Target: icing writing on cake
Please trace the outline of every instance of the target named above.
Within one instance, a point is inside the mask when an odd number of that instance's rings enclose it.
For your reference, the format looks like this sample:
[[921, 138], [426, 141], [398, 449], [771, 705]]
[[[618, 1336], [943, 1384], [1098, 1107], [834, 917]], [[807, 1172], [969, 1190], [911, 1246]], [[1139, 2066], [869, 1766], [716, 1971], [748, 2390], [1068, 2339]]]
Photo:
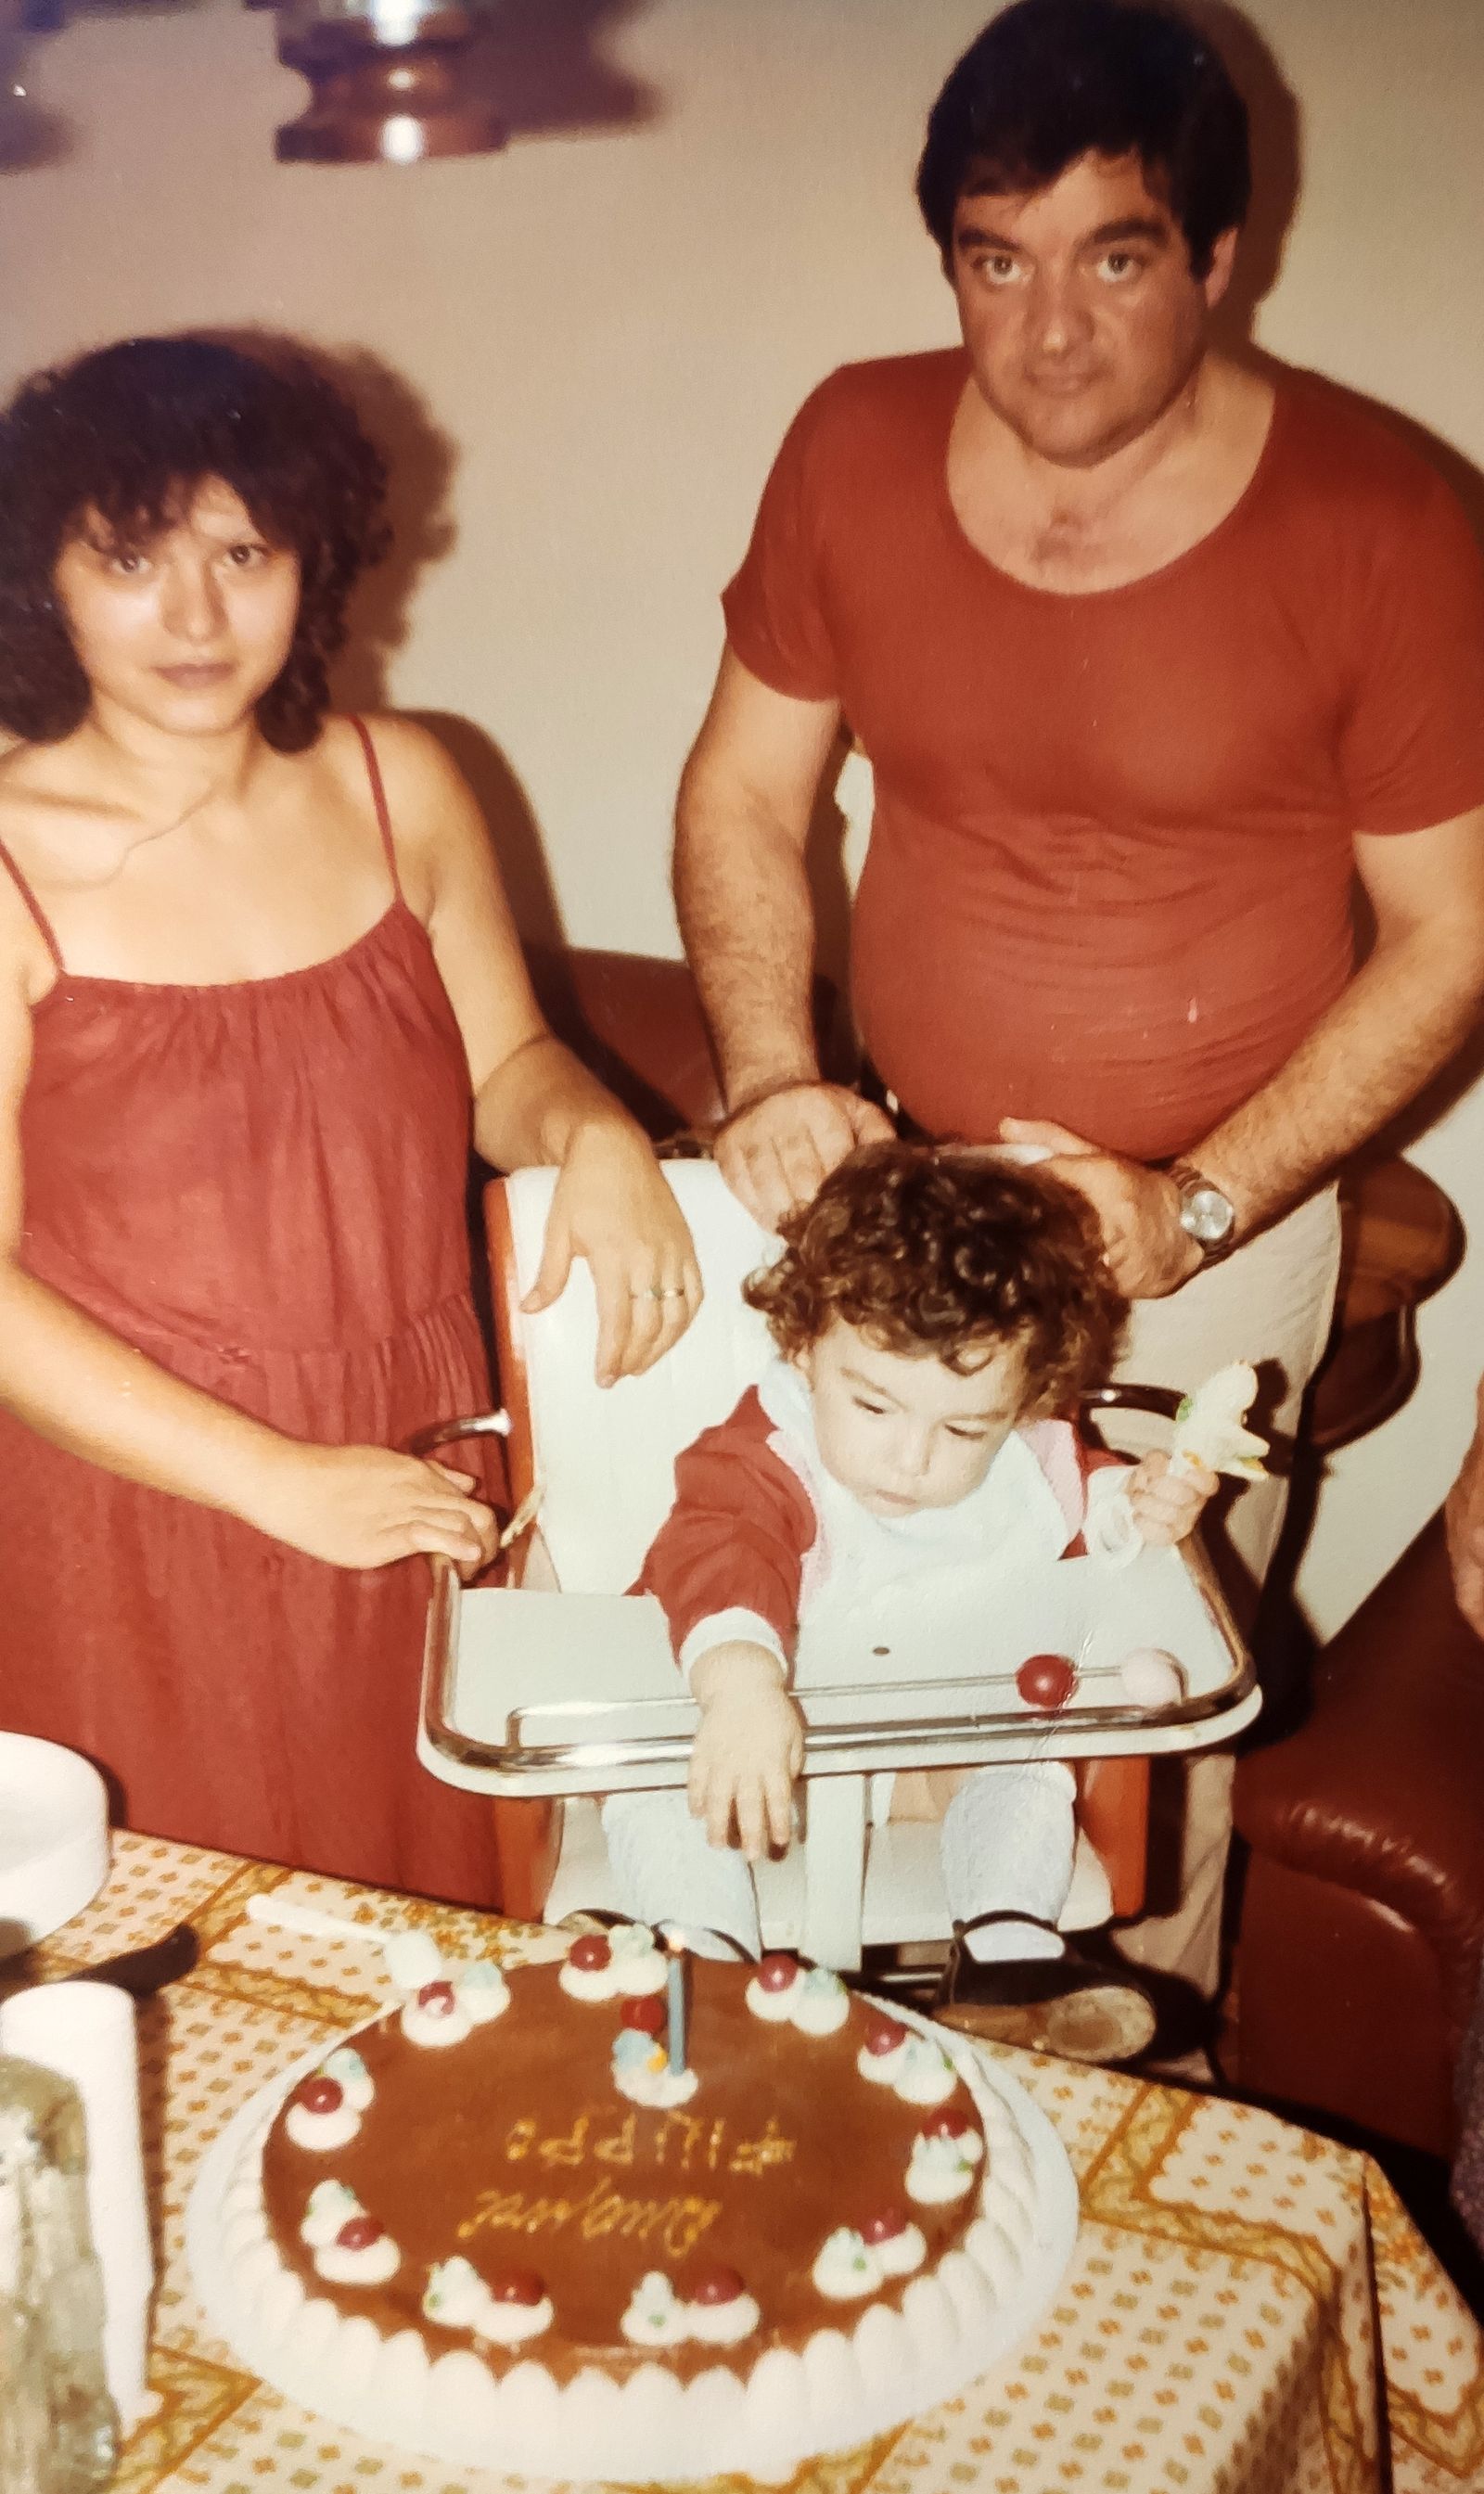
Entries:
[[300, 2230], [303, 2240], [313, 2249], [315, 2266], [320, 2275], [335, 2283], [368, 2286], [386, 2282], [400, 2266], [400, 2251], [377, 2219], [370, 2215], [348, 2185], [328, 2179], [318, 2184], [310, 2194]]
[[601, 2178], [580, 2199], [494, 2190], [480, 2192], [473, 2212], [460, 2222], [456, 2230], [461, 2240], [471, 2240], [484, 2232], [510, 2231], [532, 2236], [572, 2229], [586, 2242], [616, 2235], [626, 2239], [658, 2243], [671, 2259], [683, 2259], [720, 2215], [721, 2203], [692, 2195], [642, 2198], [625, 2195]]
[[423, 2315], [447, 2327], [467, 2329], [486, 2343], [510, 2347], [545, 2333], [552, 2326], [555, 2311], [542, 2282], [533, 2272], [522, 2270], [504, 2271], [491, 2287], [468, 2260], [458, 2254], [433, 2266], [422, 2300]]
[[591, 2158], [626, 2167], [641, 2157], [646, 2164], [688, 2173], [694, 2168], [757, 2176], [795, 2157], [796, 2142], [783, 2134], [773, 2116], [767, 2116], [761, 2135], [728, 2141], [728, 2121], [669, 2111], [646, 2124], [630, 2113], [618, 2130], [594, 2136], [594, 2117], [585, 2113], [563, 2133], [544, 2136], [534, 2115], [518, 2116], [505, 2134], [504, 2154], [508, 2162], [520, 2162], [532, 2155], [545, 2166], [574, 2168]]
[[757, 2330], [761, 2316], [757, 2302], [746, 2291], [741, 2275], [723, 2265], [715, 2264], [683, 2284], [680, 2293], [667, 2273], [652, 2270], [641, 2278], [620, 2322], [621, 2332], [632, 2344], [656, 2348], [676, 2346], [689, 2340], [716, 2346], [734, 2346]]

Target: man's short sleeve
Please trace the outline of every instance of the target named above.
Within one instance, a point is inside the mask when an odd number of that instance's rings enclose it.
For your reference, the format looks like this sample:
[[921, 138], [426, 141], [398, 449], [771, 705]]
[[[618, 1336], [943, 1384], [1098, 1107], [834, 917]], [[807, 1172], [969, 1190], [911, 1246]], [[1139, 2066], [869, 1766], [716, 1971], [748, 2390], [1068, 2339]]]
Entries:
[[1361, 641], [1353, 696], [1341, 731], [1340, 763], [1356, 831], [1365, 834], [1405, 834], [1451, 820], [1484, 804], [1484, 560], [1459, 504], [1441, 478], [1427, 471], [1404, 527], [1399, 524], [1385, 559], [1377, 562], [1357, 624]]
[[807, 400], [788, 430], [766, 485], [744, 562], [721, 597], [729, 644], [743, 665], [771, 688], [801, 700], [822, 701], [836, 698], [838, 688], [834, 654], [823, 609], [819, 556], [822, 534], [821, 489], [826, 479], [822, 434], [830, 385], [828, 381]]

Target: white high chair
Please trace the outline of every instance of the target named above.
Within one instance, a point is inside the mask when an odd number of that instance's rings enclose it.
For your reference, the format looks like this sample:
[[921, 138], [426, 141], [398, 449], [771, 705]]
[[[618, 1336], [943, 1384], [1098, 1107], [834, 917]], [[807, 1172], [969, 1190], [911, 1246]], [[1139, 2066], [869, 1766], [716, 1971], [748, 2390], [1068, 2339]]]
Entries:
[[[765, 1323], [740, 1297], [742, 1279], [777, 1252], [707, 1162], [675, 1161], [665, 1171], [692, 1231], [706, 1285], [705, 1304], [684, 1337], [653, 1370], [600, 1391], [592, 1382], [597, 1320], [588, 1268], [580, 1264], [557, 1307], [529, 1318], [519, 1308], [538, 1264], [555, 1172], [527, 1170], [488, 1189], [487, 1215], [500, 1381], [507, 1414], [452, 1420], [416, 1440], [417, 1452], [508, 1426], [512, 1499], [540, 1483], [539, 1532], [524, 1544], [520, 1584], [466, 1590], [447, 1561], [434, 1560], [417, 1750], [425, 1766], [447, 1782], [496, 1796], [504, 1911], [533, 1919], [615, 1903], [596, 1798], [613, 1790], [683, 1784], [697, 1712], [678, 1674], [658, 1601], [626, 1595], [673, 1498], [675, 1456], [757, 1381], [771, 1348]], [[1203, 1555], [1193, 1540], [1179, 1551], [1146, 1550], [1122, 1567], [1097, 1558], [1059, 1560], [996, 1601], [993, 1618], [924, 1592], [801, 1637], [796, 1660], [805, 1735], [803, 1844], [758, 1870], [763, 1938], [840, 1969], [860, 1966], [863, 1945], [946, 1940], [952, 1931], [938, 1871], [937, 1824], [901, 1819], [871, 1826], [871, 1779], [891, 1771], [1049, 1756], [1081, 1761], [1077, 1867], [1062, 1928], [1088, 1929], [1142, 1904], [1148, 1755], [1224, 1741], [1253, 1718], [1259, 1702], [1253, 1672]], [[1135, 1646], [1160, 1646], [1183, 1663], [1188, 1694], [1177, 1704], [1142, 1709], [1123, 1693], [1117, 1664]], [[1014, 1686], [1017, 1664], [1039, 1651], [1075, 1656], [1080, 1676], [1074, 1701], [1055, 1714], [1027, 1707]], [[1129, 1388], [1093, 1399], [1172, 1410], [1174, 1398]]]

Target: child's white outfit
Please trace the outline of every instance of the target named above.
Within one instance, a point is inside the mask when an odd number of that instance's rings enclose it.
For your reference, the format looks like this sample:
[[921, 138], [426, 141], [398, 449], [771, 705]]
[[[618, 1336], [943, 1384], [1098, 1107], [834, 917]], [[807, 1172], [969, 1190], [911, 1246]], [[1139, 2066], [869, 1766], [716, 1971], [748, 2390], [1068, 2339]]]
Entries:
[[[746, 1640], [773, 1653], [791, 1679], [796, 1631], [927, 1571], [967, 1575], [986, 1598], [1026, 1567], [1096, 1547], [1122, 1548], [1132, 1531], [1121, 1463], [1086, 1445], [1067, 1420], [1034, 1422], [1008, 1438], [982, 1483], [957, 1505], [877, 1518], [827, 1472], [817, 1450], [809, 1387], [796, 1367], [776, 1359], [723, 1424], [705, 1432], [677, 1460], [675, 1505], [651, 1546], [635, 1591], [654, 1593], [665, 1609], [681, 1672], [717, 1645]], [[1070, 1887], [1075, 1847], [1074, 1777], [1065, 1762], [1045, 1760], [986, 1767], [972, 1774], [947, 1808], [939, 1838], [944, 1880], [954, 1921], [966, 1924], [990, 1913], [1023, 1916], [968, 1935], [971, 1952], [984, 1960], [1058, 1956], [1055, 1927]], [[752, 1954], [760, 1945], [751, 1870], [739, 1850], [712, 1846], [681, 1790], [612, 1795], [603, 1809], [610, 1857], [625, 1909], [642, 1921], [721, 1932]]]

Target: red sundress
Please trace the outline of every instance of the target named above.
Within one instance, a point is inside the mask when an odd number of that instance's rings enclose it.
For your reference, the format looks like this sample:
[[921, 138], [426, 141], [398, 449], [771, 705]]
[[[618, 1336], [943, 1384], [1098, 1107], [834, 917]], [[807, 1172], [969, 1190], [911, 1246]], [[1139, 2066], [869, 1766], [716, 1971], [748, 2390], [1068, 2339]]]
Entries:
[[[472, 1302], [465, 1213], [471, 1097], [463, 1042], [425, 930], [403, 897], [374, 746], [358, 721], [394, 894], [383, 917], [346, 951], [299, 972], [226, 985], [166, 986], [69, 975], [47, 922], [8, 855], [0, 853], [49, 944], [60, 977], [34, 1014], [34, 1065], [23, 1102], [24, 1268], [176, 1376], [304, 1441], [399, 1445], [419, 1426], [489, 1405], [488, 1366]], [[145, 1832], [462, 1902], [496, 1899], [491, 1806], [433, 1779], [413, 1751], [427, 1566], [417, 1558], [364, 1573], [323, 1565], [202, 1506], [117, 1479], [0, 1413], [0, 1727], [58, 1740], [88, 1754], [110, 1776], [122, 1823]], [[449, 1458], [477, 1470], [477, 1445]]]

